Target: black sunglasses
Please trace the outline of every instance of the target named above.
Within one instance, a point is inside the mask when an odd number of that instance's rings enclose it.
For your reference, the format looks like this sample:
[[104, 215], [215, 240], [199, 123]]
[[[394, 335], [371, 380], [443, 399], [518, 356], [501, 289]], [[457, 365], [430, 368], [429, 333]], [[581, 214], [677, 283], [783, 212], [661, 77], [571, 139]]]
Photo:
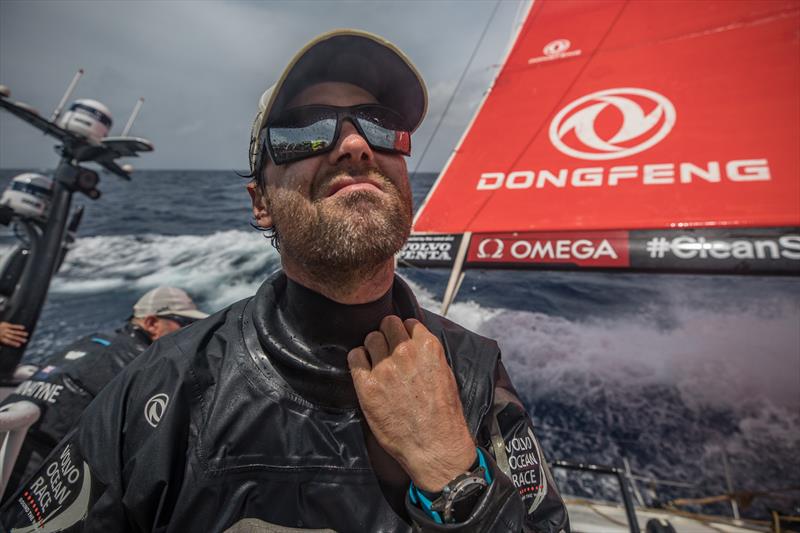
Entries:
[[163, 319], [170, 320], [175, 322], [179, 324], [179, 326], [184, 327], [196, 321], [196, 319], [179, 315], [169, 314], [164, 315], [157, 315], [158, 318]]
[[341, 107], [322, 105], [302, 106], [286, 110], [280, 117], [267, 126], [267, 133], [264, 141], [275, 164], [281, 165], [321, 154], [331, 150], [337, 143], [343, 121], [348, 118], [373, 150], [410, 155], [410, 131], [403, 117], [392, 109], [376, 104], [363, 104], [350, 107]]

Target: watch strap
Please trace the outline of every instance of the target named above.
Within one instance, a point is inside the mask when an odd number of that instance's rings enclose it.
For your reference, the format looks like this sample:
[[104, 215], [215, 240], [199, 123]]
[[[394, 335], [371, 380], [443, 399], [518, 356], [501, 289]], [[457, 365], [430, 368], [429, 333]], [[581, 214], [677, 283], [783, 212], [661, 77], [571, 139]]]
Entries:
[[457, 522], [459, 517], [453, 515], [457, 504], [471, 500], [474, 504], [478, 498], [492, 482], [492, 476], [483, 451], [479, 446], [476, 450], [476, 459], [469, 471], [460, 474], [443, 487], [442, 491], [438, 493], [432, 493], [418, 489], [412, 481], [409, 488], [409, 498], [412, 503], [424, 511], [429, 518], [440, 524]]

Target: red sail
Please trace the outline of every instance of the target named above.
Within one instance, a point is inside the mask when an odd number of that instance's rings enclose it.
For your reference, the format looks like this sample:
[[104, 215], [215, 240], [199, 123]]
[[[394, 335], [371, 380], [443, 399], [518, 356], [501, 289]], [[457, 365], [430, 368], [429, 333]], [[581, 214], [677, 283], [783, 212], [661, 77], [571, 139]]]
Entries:
[[[768, 228], [800, 226], [800, 4], [796, 1], [680, 1], [670, 0], [626, 1], [536, 0], [503, 69], [461, 143], [414, 221], [416, 233], [483, 233], [663, 230], [690, 228]], [[780, 253], [795, 266], [800, 241], [788, 239]]]

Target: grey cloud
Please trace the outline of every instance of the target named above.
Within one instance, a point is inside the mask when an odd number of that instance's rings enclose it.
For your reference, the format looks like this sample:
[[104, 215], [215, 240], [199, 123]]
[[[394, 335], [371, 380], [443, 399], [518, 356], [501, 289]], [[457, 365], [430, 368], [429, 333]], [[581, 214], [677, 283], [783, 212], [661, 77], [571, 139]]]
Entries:
[[[15, 98], [28, 102], [49, 115], [78, 67], [87, 69], [74, 97], [91, 97], [106, 103], [114, 114], [116, 134], [121, 130], [138, 96], [147, 99], [132, 133], [153, 140], [157, 150], [133, 163], [140, 168], [244, 168], [250, 124], [257, 99], [296, 50], [316, 34], [338, 27], [357, 27], [378, 33], [395, 42], [414, 60], [431, 88], [430, 117], [414, 138], [415, 154], [420, 154], [470, 56], [496, 3], [492, 1], [328, 2], [172, 1], [148, 2], [41, 0], [35, 2], [4, 0], [0, 3], [0, 82], [11, 87]], [[497, 69], [492, 67], [506, 50], [522, 2], [503, 2], [473, 65], [420, 169], [427, 171], [439, 170], [461, 135]], [[11, 115], [0, 113], [0, 168], [48, 168], [56, 163], [51, 142]], [[412, 157], [409, 166], [413, 169], [419, 162]]]

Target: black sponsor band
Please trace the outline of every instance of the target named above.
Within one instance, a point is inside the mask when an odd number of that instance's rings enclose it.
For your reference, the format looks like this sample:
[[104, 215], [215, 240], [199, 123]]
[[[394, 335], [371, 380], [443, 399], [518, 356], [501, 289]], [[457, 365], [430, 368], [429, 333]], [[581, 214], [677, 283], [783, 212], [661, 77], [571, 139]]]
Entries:
[[402, 266], [444, 268], [452, 267], [462, 239], [462, 234], [444, 234], [440, 235], [411, 235], [406, 243], [397, 256], [398, 264]]
[[[746, 228], [732, 228], [728, 227], [669, 230], [627, 230], [627, 238], [618, 239], [602, 248], [603, 240], [616, 231], [564, 232], [565, 237], [559, 237], [559, 232], [524, 232], [517, 235], [526, 247], [522, 258], [519, 247], [512, 249], [515, 243], [505, 234], [473, 234], [471, 248], [483, 241], [494, 241], [484, 247], [483, 260], [480, 253], [469, 255], [463, 265], [464, 269], [584, 270], [733, 274], [786, 275], [800, 275], [800, 227]], [[411, 238], [399, 255], [399, 264], [423, 267], [451, 268], [462, 235], [418, 235]], [[447, 253], [437, 252], [442, 247], [447, 248]]]
[[779, 228], [709, 228], [662, 231], [630, 231], [630, 267], [635, 270], [682, 271], [742, 274], [771, 274], [800, 275], [800, 226]]

